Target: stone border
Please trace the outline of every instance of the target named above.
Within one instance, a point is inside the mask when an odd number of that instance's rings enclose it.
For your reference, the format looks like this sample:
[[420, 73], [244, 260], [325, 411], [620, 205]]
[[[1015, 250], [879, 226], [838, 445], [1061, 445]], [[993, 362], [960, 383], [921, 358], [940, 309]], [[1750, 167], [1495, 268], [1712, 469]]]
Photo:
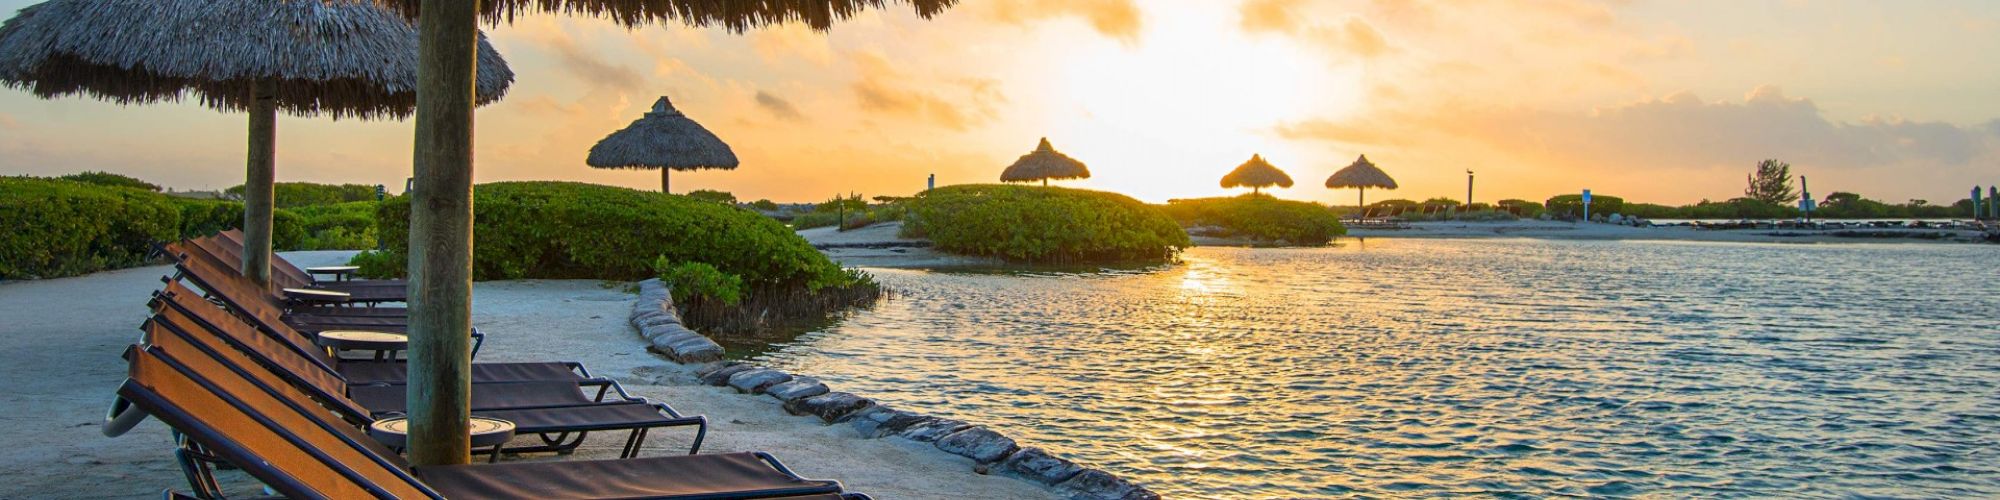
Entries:
[[629, 321], [651, 345], [648, 349], [680, 363], [698, 363], [720, 361], [725, 353], [722, 347], [710, 339], [683, 326], [677, 310], [673, 305], [670, 289], [658, 279], [648, 279], [638, 283], [640, 296], [635, 303]]
[[1013, 439], [987, 428], [962, 421], [900, 410], [848, 392], [837, 392], [813, 377], [791, 375], [778, 370], [735, 361], [717, 363], [724, 355], [719, 344], [681, 325], [667, 286], [655, 278], [639, 282], [639, 295], [629, 321], [652, 344], [647, 348], [679, 363], [709, 363], [696, 371], [701, 384], [730, 387], [742, 393], [768, 395], [782, 402], [784, 410], [794, 415], [812, 415], [829, 424], [849, 424], [861, 438], [875, 439], [893, 436], [934, 446], [940, 450], [974, 460], [976, 473], [985, 474], [996, 471], [1009, 476], [1053, 487], [1057, 493], [1076, 499], [1101, 500], [1158, 500], [1160, 495], [1100, 469], [1086, 468], [1036, 447], [1020, 447]]

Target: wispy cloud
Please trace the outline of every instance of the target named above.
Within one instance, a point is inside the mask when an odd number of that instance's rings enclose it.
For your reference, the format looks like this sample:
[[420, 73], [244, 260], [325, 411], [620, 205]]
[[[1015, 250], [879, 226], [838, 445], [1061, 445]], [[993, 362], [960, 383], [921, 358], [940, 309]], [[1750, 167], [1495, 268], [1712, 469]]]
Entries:
[[[998, 117], [997, 105], [1007, 100], [994, 80], [963, 78], [935, 83], [928, 88], [909, 86], [901, 82], [912, 80], [888, 62], [887, 58], [877, 53], [863, 52], [854, 58], [862, 76], [851, 88], [860, 108], [865, 112], [897, 118], [922, 120], [955, 131], [964, 131]], [[944, 96], [929, 89], [945, 90], [957, 95]]]
[[1074, 17], [1085, 19], [1098, 34], [1130, 43], [1136, 43], [1141, 32], [1143, 23], [1141, 11], [1132, 0], [999, 0], [988, 3], [986, 13], [989, 18], [1000, 22], [1019, 25], [1050, 18]]
[[782, 98], [762, 90], [758, 90], [753, 97], [757, 105], [777, 118], [786, 121], [802, 121], [803, 116], [792, 103]]

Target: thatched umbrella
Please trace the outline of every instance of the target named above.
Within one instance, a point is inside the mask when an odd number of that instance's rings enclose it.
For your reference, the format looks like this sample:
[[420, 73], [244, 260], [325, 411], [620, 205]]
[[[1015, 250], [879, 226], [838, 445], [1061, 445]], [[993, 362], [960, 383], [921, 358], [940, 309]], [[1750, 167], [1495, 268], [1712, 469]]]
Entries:
[[674, 108], [666, 96], [661, 96], [648, 113], [625, 128], [607, 136], [591, 148], [586, 163], [595, 168], [625, 168], [640, 169], [655, 168], [661, 171], [662, 193], [670, 193], [669, 176], [672, 170], [735, 169], [739, 162], [731, 148], [715, 135]]
[[[269, 282], [276, 112], [367, 119], [408, 117], [416, 106], [418, 35], [416, 28], [395, 13], [361, 0], [53, 0], [24, 8], [0, 27], [0, 83], [49, 99], [78, 93], [121, 104], [150, 103], [194, 94], [203, 105], [224, 112], [248, 111], [250, 133], [245, 191], [243, 273], [260, 282]], [[503, 60], [483, 39], [479, 41], [478, 103], [493, 102], [502, 96], [514, 78]]]
[[1062, 180], [1067, 179], [1088, 179], [1090, 174], [1085, 164], [1053, 149], [1052, 145], [1046, 138], [1042, 138], [1037, 148], [1030, 153], [1022, 156], [1002, 172], [1000, 179], [1004, 182], [1029, 182], [1040, 180], [1046, 187], [1050, 179]]
[[1359, 205], [1362, 215], [1366, 216], [1365, 189], [1372, 187], [1394, 190], [1399, 187], [1394, 180], [1368, 160], [1364, 153], [1354, 163], [1336, 172], [1327, 179], [1325, 186], [1333, 189], [1348, 188], [1357, 188]]
[[1258, 155], [1253, 154], [1252, 158], [1239, 166], [1221, 179], [1221, 187], [1225, 188], [1246, 187], [1253, 187], [1253, 194], [1259, 194], [1262, 187], [1274, 185], [1287, 188], [1293, 185], [1292, 179], [1286, 174], [1267, 162]]
[[912, 4], [919, 16], [930, 17], [953, 5], [956, 0], [788, 0], [766, 1], [607, 0], [487, 0], [481, 1], [375, 0], [415, 18], [422, 12], [415, 166], [419, 189], [413, 198], [411, 220], [410, 387], [410, 460], [420, 466], [468, 462], [470, 260], [472, 253], [472, 102], [470, 97], [476, 66], [470, 53], [480, 19], [499, 23], [525, 11], [596, 15], [627, 25], [677, 22], [693, 27], [720, 26], [737, 32], [764, 25], [798, 21], [820, 31], [867, 8], [894, 2]]

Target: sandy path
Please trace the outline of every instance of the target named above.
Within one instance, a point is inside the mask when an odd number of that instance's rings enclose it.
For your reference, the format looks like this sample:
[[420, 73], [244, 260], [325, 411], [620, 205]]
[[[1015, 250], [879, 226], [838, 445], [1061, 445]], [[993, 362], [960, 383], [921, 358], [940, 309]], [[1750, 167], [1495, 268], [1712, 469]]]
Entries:
[[[842, 480], [850, 489], [885, 498], [1050, 498], [1051, 491], [1023, 480], [973, 474], [971, 461], [902, 438], [860, 439], [845, 425], [824, 425], [814, 418], [786, 416], [774, 399], [694, 384], [691, 368], [666, 362], [643, 351], [644, 343], [624, 321], [632, 297], [621, 286], [592, 281], [527, 281], [479, 283], [475, 290], [474, 323], [490, 336], [479, 358], [484, 361], [563, 359], [585, 362], [595, 375], [618, 379], [634, 394], [669, 403], [684, 413], [707, 415], [712, 425], [703, 452], [768, 450], [804, 476]], [[168, 268], [150, 267], [98, 273], [80, 278], [0, 283], [0, 442], [8, 443], [0, 458], [0, 498], [155, 498], [162, 489], [187, 489], [171, 458], [167, 427], [151, 420], [115, 440], [99, 434], [98, 423], [125, 369], [117, 355], [138, 337], [137, 327], [146, 315], [144, 303]], [[655, 432], [649, 442], [649, 456], [685, 448], [690, 432]], [[616, 455], [622, 436], [594, 435], [578, 456], [606, 458]], [[302, 266], [344, 261], [346, 252], [302, 252], [284, 255]], [[232, 489], [254, 489], [239, 473], [227, 472]]]

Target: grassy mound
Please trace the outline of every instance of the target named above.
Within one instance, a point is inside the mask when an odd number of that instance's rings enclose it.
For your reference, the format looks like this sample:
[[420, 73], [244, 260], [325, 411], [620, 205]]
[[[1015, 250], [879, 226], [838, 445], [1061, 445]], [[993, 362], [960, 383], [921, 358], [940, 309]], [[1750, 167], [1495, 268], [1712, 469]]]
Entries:
[[[144, 264], [155, 244], [240, 227], [243, 205], [234, 202], [180, 198], [161, 194], [145, 187], [129, 187], [86, 181], [16, 177], [0, 178], [0, 221], [6, 221], [6, 230], [0, 233], [0, 279], [63, 277]], [[299, 249], [306, 235], [298, 215], [282, 210], [274, 212], [273, 245], [280, 250]]]
[[1056, 187], [981, 184], [941, 187], [909, 201], [903, 236], [929, 238], [941, 251], [1038, 263], [1167, 262], [1190, 243], [1186, 234], [1173, 220], [1155, 208], [1128, 197], [1113, 193]]
[[[868, 302], [879, 296], [879, 288], [864, 274], [842, 269], [782, 224], [745, 209], [683, 196], [572, 182], [507, 182], [478, 185], [475, 190], [473, 278], [481, 280], [535, 278], [636, 280], [659, 276], [701, 293], [685, 295], [677, 302], [690, 325], [716, 333], [759, 329], [794, 318], [806, 318]], [[384, 201], [376, 214], [377, 233], [388, 251], [365, 253], [355, 261], [373, 275], [401, 275], [408, 234], [409, 198], [397, 197]]]
[[1248, 239], [1263, 243], [1304, 246], [1319, 246], [1346, 232], [1336, 215], [1326, 208], [1312, 203], [1277, 199], [1269, 196], [1245, 195], [1233, 197], [1171, 200], [1163, 209], [1183, 226], [1209, 226], [1221, 228], [1225, 232], [1222, 236]]

